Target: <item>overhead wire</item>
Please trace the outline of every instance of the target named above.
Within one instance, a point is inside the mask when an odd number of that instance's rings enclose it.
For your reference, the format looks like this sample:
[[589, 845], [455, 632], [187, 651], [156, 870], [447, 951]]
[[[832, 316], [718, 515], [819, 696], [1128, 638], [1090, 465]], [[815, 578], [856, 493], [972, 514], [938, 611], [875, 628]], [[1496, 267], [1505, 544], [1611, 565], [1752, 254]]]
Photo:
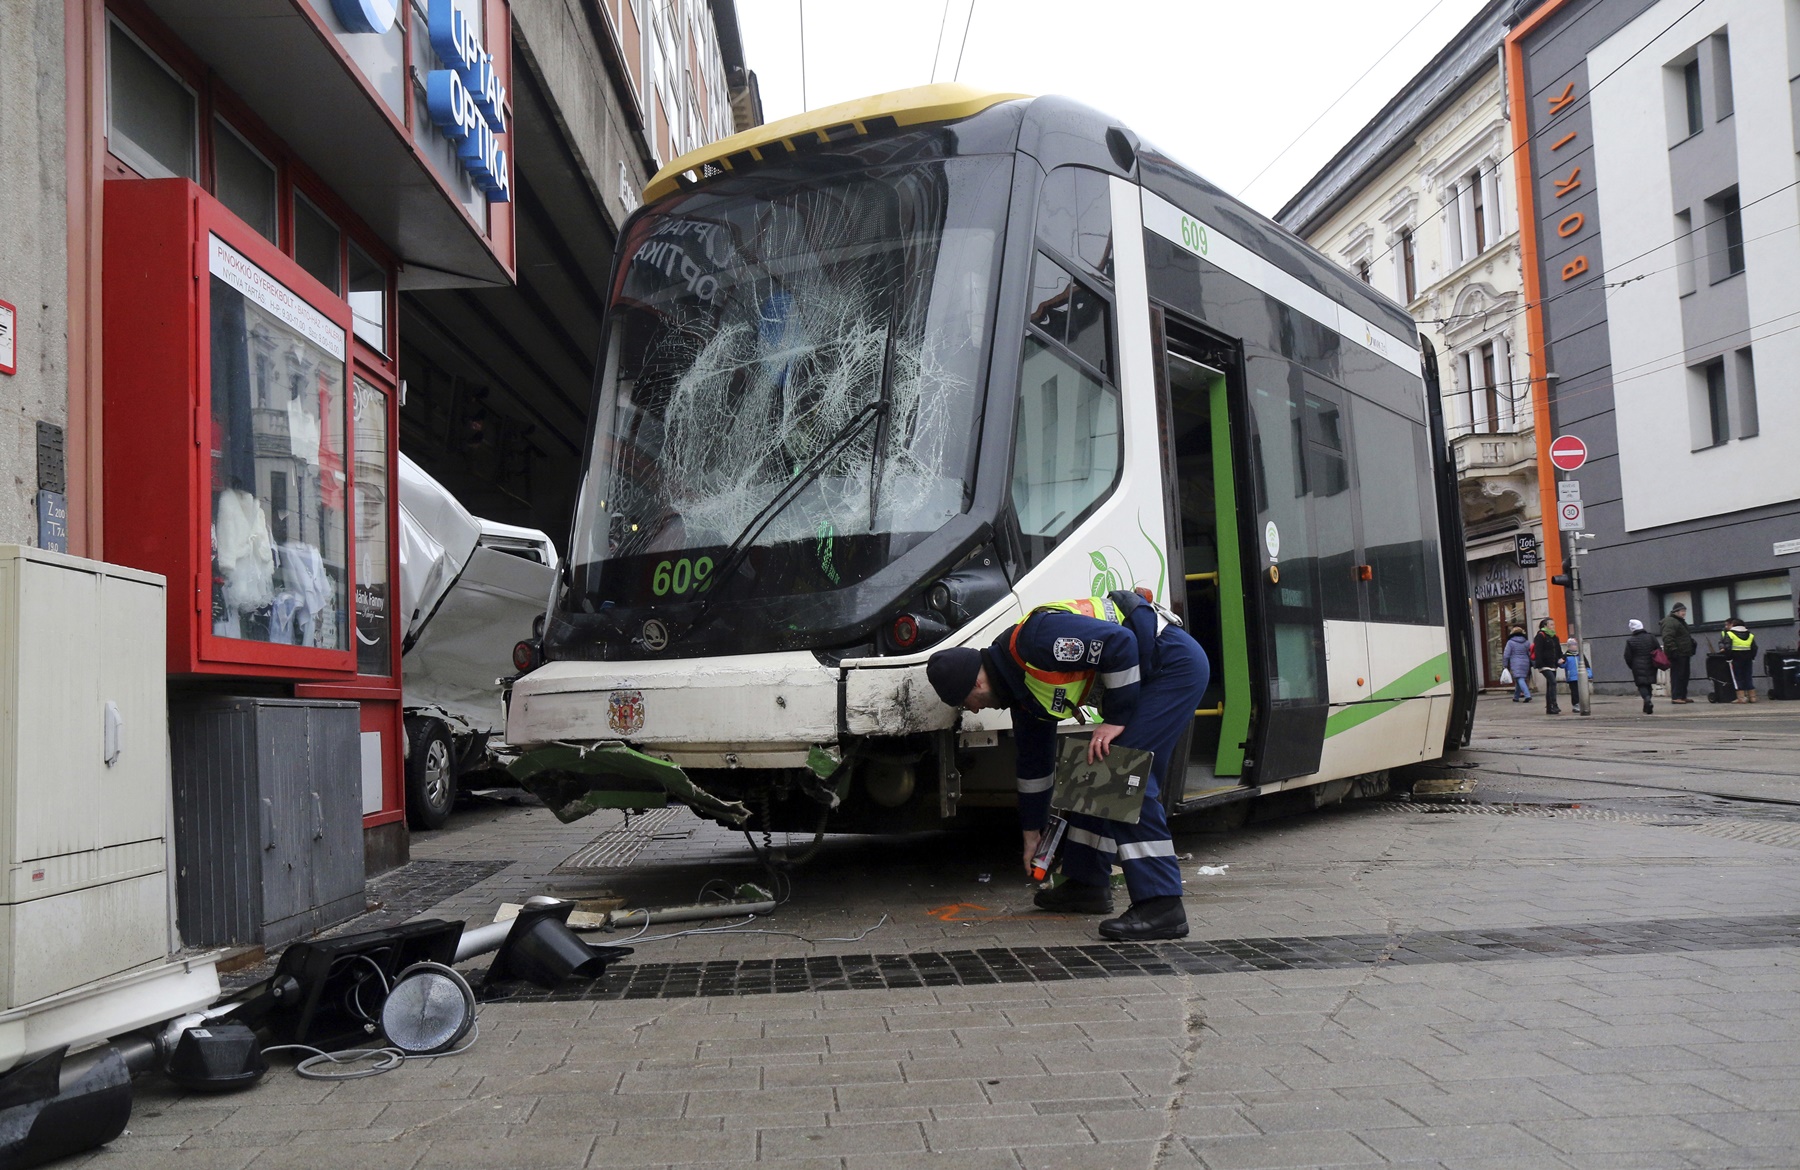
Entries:
[[928, 84], [934, 84], [936, 73], [941, 52], [943, 36], [947, 23], [948, 9], [950, 5], [950, 0], [944, 0], [940, 21], [940, 25], [934, 45], [934, 52]]
[[1241, 188], [1238, 193], [1241, 198], [1272, 168], [1327, 116], [1420, 26], [1443, 4], [1445, 0], [1436, 0], [1416, 22], [1409, 28], [1335, 99]]
[[[1707, 1], [1696, 0], [1692, 5], [1599, 79], [1589, 84], [1581, 99], [1571, 105], [1565, 113], [1590, 105], [1593, 92]], [[1528, 137], [1494, 161], [1488, 173], [1497, 175], [1500, 166], [1530, 143]], [[1411, 227], [1413, 232], [1446, 212], [1453, 203], [1444, 203], [1436, 210], [1429, 213]], [[1371, 264], [1390, 255], [1399, 244], [1398, 239], [1371, 260]], [[1514, 84], [1522, 83], [1522, 79], [1511, 79]]]
[[971, 0], [965, 22], [965, 26], [958, 53], [957, 62], [953, 76], [953, 82], [959, 80], [961, 67], [977, 0]]

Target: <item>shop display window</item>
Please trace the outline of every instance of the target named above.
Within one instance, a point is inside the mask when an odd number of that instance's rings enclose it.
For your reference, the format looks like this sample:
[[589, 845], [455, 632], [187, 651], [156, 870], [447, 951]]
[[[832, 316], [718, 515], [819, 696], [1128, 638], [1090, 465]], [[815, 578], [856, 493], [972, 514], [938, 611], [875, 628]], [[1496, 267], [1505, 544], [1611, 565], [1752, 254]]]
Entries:
[[212, 631], [222, 637], [331, 650], [346, 648], [349, 610], [346, 515], [345, 338], [341, 329], [215, 235], [210, 238], [211, 396], [213, 438], [211, 479]]
[[389, 459], [389, 401], [386, 393], [360, 376], [354, 377], [353, 402], [355, 466], [355, 630], [359, 675], [385, 677], [392, 675], [392, 594], [389, 582], [391, 486]]

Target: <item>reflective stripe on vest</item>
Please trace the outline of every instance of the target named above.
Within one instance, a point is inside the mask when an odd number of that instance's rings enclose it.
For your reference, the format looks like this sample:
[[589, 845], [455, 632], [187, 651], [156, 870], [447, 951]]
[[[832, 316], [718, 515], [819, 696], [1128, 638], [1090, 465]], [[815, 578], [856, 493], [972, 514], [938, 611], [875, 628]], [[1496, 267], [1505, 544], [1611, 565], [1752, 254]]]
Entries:
[[1023, 672], [1028, 690], [1044, 711], [1058, 719], [1073, 714], [1083, 702], [1094, 681], [1096, 669], [1060, 672], [1040, 669], [1027, 663], [1017, 647], [1020, 632], [1027, 621], [1043, 612], [1069, 612], [1124, 625], [1125, 616], [1114, 602], [1104, 597], [1091, 597], [1044, 604], [1034, 608], [1016, 624], [1009, 640], [1009, 652]]
[[1741, 636], [1732, 630], [1726, 629], [1723, 633], [1729, 644], [1732, 651], [1744, 651], [1752, 649], [1754, 645], [1754, 634], [1746, 633]]

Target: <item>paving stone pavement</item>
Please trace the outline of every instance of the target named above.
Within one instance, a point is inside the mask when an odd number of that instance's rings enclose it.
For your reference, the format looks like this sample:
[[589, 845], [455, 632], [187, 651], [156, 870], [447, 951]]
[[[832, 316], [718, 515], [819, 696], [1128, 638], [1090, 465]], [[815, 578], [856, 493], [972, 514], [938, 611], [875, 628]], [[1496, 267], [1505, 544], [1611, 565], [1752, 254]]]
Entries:
[[[1800, 1166], [1800, 936], [1783, 937], [1800, 913], [1800, 836], [1737, 829], [1800, 823], [1800, 808], [1720, 802], [1672, 787], [1664, 772], [1612, 773], [1655, 790], [1569, 787], [1624, 765], [1583, 759], [1574, 741], [1557, 741], [1557, 768], [1507, 773], [1504, 808], [1453, 816], [1363, 803], [1258, 825], [1227, 835], [1180, 834], [1193, 939], [1226, 956], [1243, 940], [1356, 940], [1343, 965], [1018, 980], [967, 985], [856, 987], [577, 1002], [494, 1002], [482, 1007], [480, 1040], [462, 1056], [413, 1063], [385, 1076], [330, 1086], [300, 1079], [279, 1064], [259, 1089], [237, 1096], [191, 1096], [145, 1078], [128, 1136], [68, 1164], [126, 1168], [744, 1166], [805, 1170], [1316, 1167], [1701, 1167]], [[846, 972], [863, 956], [923, 956], [988, 949], [1073, 955], [1095, 946], [1091, 920], [1032, 912], [1007, 832], [830, 840], [764, 930], [636, 940], [637, 953], [608, 978], [629, 981], [631, 967], [817, 959]], [[690, 821], [665, 823], [622, 870], [557, 874], [558, 865], [619, 822], [599, 817], [565, 827], [536, 807], [479, 804], [459, 810], [449, 830], [415, 838], [415, 857], [507, 862], [433, 911], [488, 919], [498, 903], [550, 888], [665, 903], [691, 900], [705, 880], [755, 878], [743, 840]], [[1734, 726], [1760, 739], [1758, 794], [1800, 802], [1794, 718], [1738, 713], [1731, 724], [1685, 719], [1686, 732], [1657, 731], [1670, 750], [1715, 743]], [[1511, 752], [1537, 731], [1523, 712], [1487, 708], [1484, 742]], [[1601, 754], [1639, 734], [1624, 713], [1599, 712], [1587, 725]], [[1525, 945], [1578, 938], [1639, 940], [1619, 953]], [[1477, 937], [1513, 939], [1518, 957], [1458, 956]], [[1199, 877], [1200, 863], [1227, 864], [1225, 875]]]

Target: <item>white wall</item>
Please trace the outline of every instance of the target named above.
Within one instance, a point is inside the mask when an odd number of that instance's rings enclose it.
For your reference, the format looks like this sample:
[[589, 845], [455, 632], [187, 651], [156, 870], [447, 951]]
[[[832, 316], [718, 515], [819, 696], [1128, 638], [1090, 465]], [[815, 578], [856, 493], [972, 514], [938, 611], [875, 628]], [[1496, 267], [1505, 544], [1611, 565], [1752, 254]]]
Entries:
[[[1670, 27], [1692, 0], [1662, 0], [1589, 54], [1588, 76], [1606, 81], [1590, 92], [1603, 255], [1610, 266], [1603, 275], [1610, 286], [1640, 275], [1644, 279], [1609, 289], [1607, 310], [1625, 528], [1638, 530], [1800, 498], [1800, 396], [1793, 375], [1800, 363], [1800, 198], [1791, 188], [1798, 176], [1789, 92], [1788, 24], [1800, 17], [1793, 0], [1711, 0]], [[1760, 434], [1700, 451], [1691, 451], [1690, 392], [1682, 329], [1662, 68], [1707, 36], [1729, 27], [1735, 114], [1705, 131], [1735, 133], [1740, 195], [1743, 211], [1750, 332], [1757, 373]]]

